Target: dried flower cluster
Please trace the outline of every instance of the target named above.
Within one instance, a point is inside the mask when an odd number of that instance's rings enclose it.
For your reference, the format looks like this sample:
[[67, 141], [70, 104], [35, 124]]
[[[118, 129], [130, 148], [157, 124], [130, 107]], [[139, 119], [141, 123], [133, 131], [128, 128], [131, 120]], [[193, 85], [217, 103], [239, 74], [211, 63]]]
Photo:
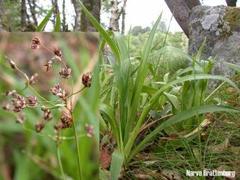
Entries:
[[91, 73], [85, 73], [84, 75], [83, 73], [82, 80], [82, 84], [86, 87], [90, 87], [91, 85], [92, 78]]
[[10, 98], [9, 102], [8, 102], [3, 105], [3, 109], [8, 111], [12, 111], [13, 112], [18, 113], [17, 121], [22, 123], [24, 121], [24, 117], [22, 113], [23, 110], [27, 107], [35, 107], [37, 104], [37, 98], [35, 96], [31, 96], [25, 97], [17, 93], [16, 90], [11, 90], [13, 91], [8, 91], [6, 92], [6, 96]]
[[32, 49], [36, 49], [40, 48], [41, 43], [40, 42], [39, 38], [35, 37], [32, 39], [31, 47]]
[[62, 88], [61, 88], [59, 83], [57, 84], [50, 89], [50, 92], [54, 95], [64, 100], [66, 100], [67, 95], [66, 91]]
[[65, 67], [60, 70], [59, 75], [63, 78], [67, 79], [71, 76], [71, 72], [72, 72], [71, 68], [67, 67]]
[[59, 131], [59, 130], [72, 127], [73, 121], [73, 120], [72, 116], [70, 112], [63, 111], [62, 116], [61, 114], [60, 122], [54, 126], [55, 130]]
[[[41, 108], [42, 113], [42, 117], [35, 125], [35, 132], [41, 132], [49, 121], [53, 118], [52, 109], [60, 110], [62, 112], [60, 118], [55, 125], [54, 128], [57, 132], [63, 129], [72, 127], [73, 121], [72, 113], [72, 109], [67, 106], [69, 98], [71, 95], [70, 93], [69, 97], [67, 92], [61, 84], [62, 83], [56, 83], [53, 87], [49, 88], [49, 92], [58, 98], [62, 104], [59, 106], [54, 106], [53, 104], [49, 104], [50, 101], [47, 100], [42, 102], [38, 101], [37, 97], [32, 95], [26, 96], [21, 95], [15, 90], [9, 91], [5, 94], [11, 100], [3, 106], [3, 109], [14, 112], [18, 114], [17, 121], [21, 123], [24, 121], [24, 117], [23, 110], [26, 108]], [[44, 65], [47, 72], [51, 70], [53, 66], [53, 63], [60, 63], [61, 67], [59, 73], [59, 77], [66, 79], [70, 78], [72, 73], [72, 68], [68, 67], [63, 59], [63, 54], [59, 48], [55, 48], [52, 50], [47, 47], [42, 43], [38, 37], [33, 37], [31, 44], [31, 49], [35, 50], [41, 48], [42, 48], [53, 54], [53, 57]], [[23, 75], [27, 82], [27, 87], [33, 85], [37, 83], [38, 73], [33, 74], [30, 78], [24, 72], [19, 69], [13, 60], [9, 60], [9, 63], [12, 69]], [[82, 77], [82, 84], [86, 87], [90, 87], [92, 79], [91, 73], [85, 73]], [[85, 128], [87, 137], [93, 137], [93, 126], [86, 124]], [[46, 99], [41, 96], [42, 95], [37, 94], [42, 100]], [[81, 91], [71, 94], [73, 95], [79, 92]]]
[[20, 95], [21, 94], [17, 94], [16, 90], [12, 90], [14, 91], [8, 91], [6, 94], [7, 97], [8, 95], [11, 99], [11, 103], [8, 103], [5, 108], [7, 110], [16, 112], [20, 112], [25, 108], [28, 106], [31, 107], [36, 106], [37, 102], [37, 98], [34, 96], [25, 97]]

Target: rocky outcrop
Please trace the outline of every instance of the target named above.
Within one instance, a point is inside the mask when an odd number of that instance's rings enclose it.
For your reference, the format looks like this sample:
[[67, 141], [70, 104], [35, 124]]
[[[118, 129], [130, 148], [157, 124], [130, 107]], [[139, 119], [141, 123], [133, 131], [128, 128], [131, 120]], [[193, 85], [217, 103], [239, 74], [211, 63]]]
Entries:
[[233, 71], [232, 72], [224, 62], [228, 62], [240, 65], [240, 8], [229, 7], [223, 6], [213, 6], [215, 7], [207, 6], [196, 6], [191, 11], [189, 24], [190, 28], [189, 41], [189, 53], [193, 55], [198, 52], [202, 45], [202, 58], [206, 59], [210, 57], [215, 58], [215, 66], [213, 70], [213, 74], [223, 74], [227, 76], [231, 75]]

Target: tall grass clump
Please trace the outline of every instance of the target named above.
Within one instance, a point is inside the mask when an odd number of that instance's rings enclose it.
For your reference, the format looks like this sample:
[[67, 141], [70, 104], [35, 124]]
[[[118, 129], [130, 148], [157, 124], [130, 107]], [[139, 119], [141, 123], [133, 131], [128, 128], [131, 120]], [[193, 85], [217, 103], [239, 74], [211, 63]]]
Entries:
[[[239, 90], [237, 86], [230, 80], [222, 76], [215, 75], [211, 75], [210, 72], [212, 66], [211, 61], [201, 61], [199, 57], [191, 58], [187, 56], [191, 66], [173, 73], [170, 77], [167, 73], [160, 78], [155, 77], [160, 75], [151, 73], [150, 68], [157, 68], [151, 61], [153, 42], [156, 31], [161, 18], [161, 15], [154, 25], [147, 40], [144, 45], [140, 54], [137, 59], [131, 58], [129, 51], [129, 38], [115, 34], [111, 34], [102, 27], [79, 1], [84, 12], [100, 34], [103, 42], [107, 44], [111, 48], [115, 61], [111, 64], [106, 64], [102, 60], [101, 85], [101, 96], [100, 111], [102, 116], [101, 127], [102, 138], [105, 138], [104, 134], [109, 134], [114, 138], [113, 142], [113, 152], [111, 156], [111, 160], [110, 175], [113, 180], [119, 177], [123, 167], [127, 168], [137, 153], [144, 150], [160, 133], [167, 129], [171, 128], [180, 132], [187, 129], [191, 132], [193, 124], [200, 124], [203, 120], [204, 114], [222, 111], [231, 112], [238, 112], [239, 110], [228, 106], [220, 105], [208, 104], [205, 100], [208, 89], [207, 85], [209, 80], [219, 80], [228, 83], [235, 88]], [[151, 114], [156, 113], [159, 117], [153, 121]], [[164, 81], [154, 81], [154, 79], [161, 79]]]
[[[15, 118], [18, 124], [16, 127], [22, 127], [22, 132], [17, 128], [17, 132], [26, 134], [29, 145], [23, 149], [23, 153], [16, 150], [16, 164], [14, 176], [15, 179], [32, 179], [25, 174], [32, 174], [32, 172], [25, 172], [33, 168], [31, 162], [56, 179], [96, 179], [98, 176], [98, 152], [96, 147], [98, 147], [99, 135], [98, 108], [99, 110], [99, 92], [100, 84], [98, 79], [99, 75], [98, 57], [96, 53], [91, 59], [87, 58], [83, 59], [80, 69], [77, 65], [70, 49], [60, 34], [57, 33], [53, 36], [59, 39], [59, 48], [54, 48], [44, 42], [44, 40], [36, 36], [32, 38], [30, 49], [35, 53], [40, 49], [48, 53], [45, 54], [51, 55], [44, 65], [44, 72], [46, 76], [50, 71], [53, 75], [53, 79], [44, 79], [44, 84], [48, 89], [48, 93], [42, 93], [38, 88], [38, 81], [41, 74], [26, 72], [22, 69], [16, 57], [9, 57], [1, 54], [0, 60], [4, 78], [12, 80], [7, 82], [11, 84], [5, 89], [1, 89], [1, 98], [4, 102], [1, 111], [1, 116], [9, 118]], [[50, 156], [52, 153], [56, 155], [52, 159], [56, 159], [57, 167], [47, 164], [46, 156]], [[34, 138], [38, 139], [37, 143], [37, 148], [31, 148]], [[32, 161], [23, 161], [23, 166], [21, 166], [22, 157]], [[82, 56], [89, 57], [87, 50]], [[0, 129], [5, 121], [0, 125]], [[44, 178], [39, 175], [39, 179]], [[6, 129], [6, 133], [10, 131]]]

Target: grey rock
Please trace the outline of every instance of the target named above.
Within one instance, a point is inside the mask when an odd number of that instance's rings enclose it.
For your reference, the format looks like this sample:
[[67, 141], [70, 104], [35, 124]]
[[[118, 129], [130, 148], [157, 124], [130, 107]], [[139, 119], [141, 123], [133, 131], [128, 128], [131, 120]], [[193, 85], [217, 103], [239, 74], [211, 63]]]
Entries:
[[192, 9], [190, 16], [189, 26], [190, 30], [189, 41], [189, 53], [192, 55], [196, 54], [199, 50], [202, 45], [203, 47], [201, 55], [203, 59], [207, 59], [212, 56], [215, 60], [215, 64], [213, 70], [213, 74], [219, 74], [224, 75], [228, 77], [234, 73], [224, 62], [228, 62], [240, 65], [240, 8], [236, 8], [223, 6], [197, 6]]

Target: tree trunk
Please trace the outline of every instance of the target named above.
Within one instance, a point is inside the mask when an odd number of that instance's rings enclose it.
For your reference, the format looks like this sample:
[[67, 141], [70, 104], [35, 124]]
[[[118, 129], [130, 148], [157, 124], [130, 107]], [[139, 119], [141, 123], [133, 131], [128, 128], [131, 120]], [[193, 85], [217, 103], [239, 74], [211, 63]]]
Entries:
[[236, 4], [237, 0], [226, 0], [227, 5], [229, 6], [236, 7]]
[[122, 8], [122, 23], [121, 30], [121, 34], [124, 34], [125, 32], [125, 22], [126, 10], [126, 6], [127, 0], [124, 0]]
[[74, 7], [75, 13], [75, 18], [74, 31], [79, 31], [82, 29], [80, 28], [81, 22], [81, 7], [79, 3], [78, 4], [77, 0], [72, 0], [72, 3]]
[[119, 4], [118, 0], [112, 0], [111, 3], [111, 14], [109, 28], [110, 29], [113, 31], [119, 32], [119, 18], [120, 20], [121, 11], [118, 6]]
[[53, 18], [54, 16], [52, 23], [53, 21], [54, 26], [56, 23], [56, 18], [59, 13], [59, 11], [58, 0], [52, 0], [52, 5], [54, 9], [53, 12]]
[[28, 0], [28, 2], [31, 14], [35, 27], [36, 25], [37, 27], [38, 23], [36, 16], [36, 5], [35, 0]]
[[27, 11], [26, 2], [27, 1], [23, 0], [21, 2], [21, 28], [24, 29], [26, 28], [27, 24]]
[[201, 4], [199, 0], [185, 0], [186, 3], [189, 8], [192, 9], [194, 7], [198, 5], [202, 5]]
[[189, 15], [190, 11], [193, 7], [197, 5], [201, 5], [201, 4], [199, 0], [165, 0], [165, 1], [172, 13], [178, 23], [186, 35], [189, 36], [189, 30], [188, 26], [189, 20]]
[[[101, 0], [82, 0], [82, 2], [85, 6], [96, 19], [99, 23], [100, 21], [100, 16], [101, 4]], [[90, 22], [84, 13], [81, 13], [81, 28], [80, 26], [81, 31], [87, 32], [91, 32], [96, 31], [94, 27]]]
[[5, 0], [0, 0], [0, 31], [4, 31], [3, 19], [4, 15], [4, 9], [3, 6], [4, 8], [3, 1]]
[[68, 31], [68, 27], [66, 23], [66, 14], [65, 9], [66, 11], [65, 6], [65, 2], [66, 4], [65, 0], [63, 0], [62, 5], [62, 19], [63, 17], [62, 24], [62, 31], [64, 32]]

